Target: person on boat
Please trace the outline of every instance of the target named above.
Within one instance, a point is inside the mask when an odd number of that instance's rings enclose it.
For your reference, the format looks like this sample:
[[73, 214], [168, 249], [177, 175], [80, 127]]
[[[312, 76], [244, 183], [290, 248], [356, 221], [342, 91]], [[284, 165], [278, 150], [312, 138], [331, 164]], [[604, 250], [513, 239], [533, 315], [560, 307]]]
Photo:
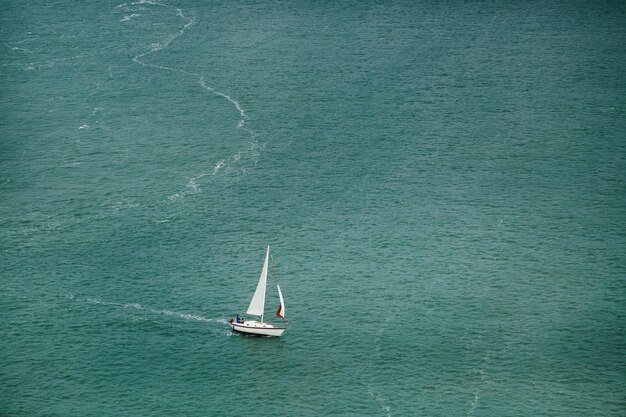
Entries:
[[236, 323], [243, 324], [244, 322], [244, 321], [240, 316], [238, 313], [236, 316]]

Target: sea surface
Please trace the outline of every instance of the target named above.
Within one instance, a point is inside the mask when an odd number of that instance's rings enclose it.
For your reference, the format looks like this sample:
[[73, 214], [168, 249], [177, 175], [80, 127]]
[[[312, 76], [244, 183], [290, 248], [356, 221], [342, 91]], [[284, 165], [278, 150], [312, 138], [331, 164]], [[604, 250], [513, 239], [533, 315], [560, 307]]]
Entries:
[[[626, 416], [626, 3], [614, 1], [400, 1], [109, 1], [7, 1], [0, 3], [0, 416]], [[258, 338], [232, 333], [227, 320], [245, 311], [256, 286], [266, 246], [270, 244], [285, 299], [288, 328], [282, 338]], [[274, 286], [268, 287], [268, 317], [278, 304]]]

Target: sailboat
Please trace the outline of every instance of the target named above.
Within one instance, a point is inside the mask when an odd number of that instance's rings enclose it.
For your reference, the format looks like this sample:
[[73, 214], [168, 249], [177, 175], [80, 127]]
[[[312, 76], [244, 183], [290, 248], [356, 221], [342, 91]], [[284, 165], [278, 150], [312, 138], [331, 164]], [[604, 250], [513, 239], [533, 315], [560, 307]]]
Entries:
[[[260, 321], [254, 320], [242, 320], [238, 314], [236, 318], [230, 320], [230, 324], [233, 330], [238, 332], [256, 335], [275, 336], [281, 336], [287, 327], [278, 327], [264, 321], [264, 312], [268, 270], [270, 255], [270, 248], [268, 245], [261, 274], [255, 291], [246, 313], [249, 315], [260, 316]], [[284, 320], [285, 314], [285, 306], [281, 290], [278, 282], [278, 278], [276, 275], [276, 287], [278, 291], [279, 299], [280, 303], [276, 312], [276, 316]]]

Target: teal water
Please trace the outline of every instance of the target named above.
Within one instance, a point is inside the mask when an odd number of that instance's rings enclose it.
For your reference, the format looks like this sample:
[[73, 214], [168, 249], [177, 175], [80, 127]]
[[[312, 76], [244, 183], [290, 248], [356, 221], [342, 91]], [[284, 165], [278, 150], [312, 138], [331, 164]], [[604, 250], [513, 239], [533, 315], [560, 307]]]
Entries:
[[[557, 1], [553, 2], [373, 1], [356, 2], [164, 1], [117, 2], [3, 2], [0, 6], [0, 416], [625, 416], [626, 393], [626, 7], [620, 2]], [[267, 243], [272, 246], [286, 303], [289, 328], [282, 338], [253, 338], [231, 333], [227, 319], [246, 308], [255, 287]], [[276, 294], [269, 292], [268, 310], [275, 307]]]

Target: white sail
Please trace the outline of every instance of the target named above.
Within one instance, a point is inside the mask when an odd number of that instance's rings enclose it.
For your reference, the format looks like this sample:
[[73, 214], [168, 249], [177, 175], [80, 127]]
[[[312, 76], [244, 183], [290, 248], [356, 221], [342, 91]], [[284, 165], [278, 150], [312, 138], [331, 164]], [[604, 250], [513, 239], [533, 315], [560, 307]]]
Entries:
[[264, 263], [257, 287], [251, 301], [247, 311], [247, 314], [255, 315], [263, 317], [264, 313], [264, 309], [267, 277], [269, 260], [270, 247], [268, 245]]

